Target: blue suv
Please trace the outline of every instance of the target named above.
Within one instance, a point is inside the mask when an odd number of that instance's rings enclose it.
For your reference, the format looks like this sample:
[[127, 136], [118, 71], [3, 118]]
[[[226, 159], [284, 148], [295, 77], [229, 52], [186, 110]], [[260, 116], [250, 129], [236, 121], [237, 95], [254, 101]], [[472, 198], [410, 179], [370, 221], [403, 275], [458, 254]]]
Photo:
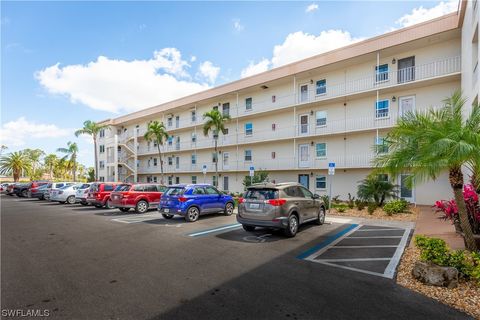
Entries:
[[206, 214], [223, 212], [227, 216], [232, 215], [234, 208], [234, 201], [232, 197], [221, 192], [211, 185], [205, 184], [180, 184], [171, 186], [163, 193], [158, 206], [158, 210], [164, 218], [171, 219], [175, 214], [183, 216], [187, 222], [193, 222], [198, 220], [200, 215]]

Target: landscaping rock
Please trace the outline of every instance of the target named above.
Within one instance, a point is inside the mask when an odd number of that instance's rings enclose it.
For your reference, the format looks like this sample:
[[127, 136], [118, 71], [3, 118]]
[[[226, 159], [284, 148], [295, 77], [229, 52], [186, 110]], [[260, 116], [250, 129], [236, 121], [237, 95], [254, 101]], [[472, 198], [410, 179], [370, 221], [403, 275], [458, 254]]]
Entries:
[[414, 267], [412, 270], [412, 275], [418, 280], [422, 282], [430, 285], [451, 288], [456, 288], [458, 285], [458, 269], [451, 267], [443, 267], [433, 264], [420, 261], [416, 261]]

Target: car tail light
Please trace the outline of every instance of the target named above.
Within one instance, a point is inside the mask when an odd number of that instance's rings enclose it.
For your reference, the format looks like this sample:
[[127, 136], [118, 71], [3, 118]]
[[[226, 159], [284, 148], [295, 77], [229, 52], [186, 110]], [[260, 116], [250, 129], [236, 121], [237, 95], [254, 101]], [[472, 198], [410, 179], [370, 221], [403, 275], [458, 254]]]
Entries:
[[178, 200], [180, 202], [186, 202], [187, 200], [187, 198], [185, 197], [179, 197]]
[[245, 201], [245, 199], [243, 198], [239, 198], [238, 201], [239, 205], [240, 203], [244, 203]]
[[267, 203], [273, 206], [281, 206], [285, 204], [286, 203], [286, 199], [271, 199], [267, 201]]
[[102, 198], [101, 197], [100, 193], [94, 193], [94, 196], [98, 198]]

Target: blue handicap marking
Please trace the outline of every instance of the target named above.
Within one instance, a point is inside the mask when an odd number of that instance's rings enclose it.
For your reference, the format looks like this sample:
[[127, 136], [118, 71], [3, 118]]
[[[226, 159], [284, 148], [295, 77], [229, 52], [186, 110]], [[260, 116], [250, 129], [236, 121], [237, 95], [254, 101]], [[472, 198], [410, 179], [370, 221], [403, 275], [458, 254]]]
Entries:
[[254, 166], [250, 166], [249, 170], [253, 171], [254, 170]]
[[336, 163], [332, 162], [328, 164], [328, 167], [331, 168], [335, 168], [335, 164]]

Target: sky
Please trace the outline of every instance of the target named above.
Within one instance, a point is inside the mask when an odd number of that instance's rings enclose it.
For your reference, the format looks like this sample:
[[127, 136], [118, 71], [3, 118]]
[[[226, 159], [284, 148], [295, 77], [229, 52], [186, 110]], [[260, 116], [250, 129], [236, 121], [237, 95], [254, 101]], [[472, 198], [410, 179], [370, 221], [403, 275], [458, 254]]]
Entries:
[[324, 52], [368, 38], [434, 18], [457, 10], [458, 0], [439, 1], [339, 1], [225, 2], [217, 1], [205, 2], [127, 1], [87, 2], [55, 1], [49, 2], [1, 1], [1, 115], [0, 142], [8, 147], [7, 152], [28, 148], [40, 148], [51, 154], [71, 140], [79, 144], [79, 162], [93, 167], [93, 144], [90, 137], [75, 137], [74, 132], [87, 120], [100, 121], [152, 106]]

